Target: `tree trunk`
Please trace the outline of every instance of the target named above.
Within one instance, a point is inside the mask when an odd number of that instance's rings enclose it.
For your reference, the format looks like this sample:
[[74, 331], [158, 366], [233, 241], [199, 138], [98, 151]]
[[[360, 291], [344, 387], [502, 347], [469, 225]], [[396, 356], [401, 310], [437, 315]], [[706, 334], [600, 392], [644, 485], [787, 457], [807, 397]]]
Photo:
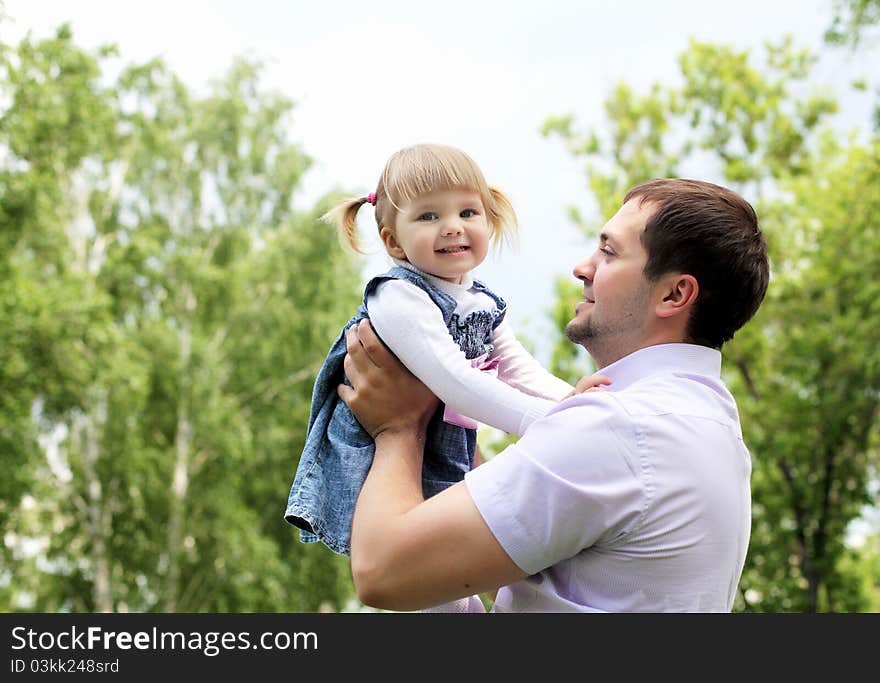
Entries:
[[196, 303], [195, 296], [187, 286], [183, 291], [184, 312], [181, 318], [181, 326], [179, 341], [181, 376], [179, 382], [180, 392], [175, 440], [175, 451], [176, 455], [172, 481], [168, 530], [168, 565], [164, 605], [164, 612], [175, 612], [177, 608], [180, 577], [179, 555], [181, 547], [184, 525], [185, 504], [189, 475], [189, 462], [193, 431], [190, 413], [188, 380], [192, 351], [192, 313], [195, 309]]
[[106, 401], [100, 400], [94, 415], [85, 414], [75, 420], [74, 425], [82, 454], [88, 501], [87, 508], [87, 522], [94, 576], [93, 597], [95, 608], [98, 612], [113, 612], [113, 604], [110, 577], [110, 568], [104, 537], [110, 533], [110, 522], [109, 513], [104, 503], [101, 483], [95, 467], [100, 454], [97, 433], [96, 422], [100, 425], [104, 423], [106, 416]]

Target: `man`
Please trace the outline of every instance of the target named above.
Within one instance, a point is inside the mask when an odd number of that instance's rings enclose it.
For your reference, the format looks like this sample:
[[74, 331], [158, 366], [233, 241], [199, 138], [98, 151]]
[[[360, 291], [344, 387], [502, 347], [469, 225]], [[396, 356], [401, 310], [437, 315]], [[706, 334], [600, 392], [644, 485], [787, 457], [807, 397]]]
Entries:
[[345, 370], [354, 387], [339, 386], [339, 393], [377, 443], [374, 461], [356, 506], [352, 530], [352, 572], [358, 596], [367, 604], [394, 610], [419, 609], [498, 588], [494, 611], [731, 611], [746, 552], [750, 528], [750, 456], [742, 440], [736, 404], [720, 378], [722, 344], [754, 315], [765, 294], [770, 274], [765, 244], [752, 207], [733, 192], [706, 182], [658, 179], [631, 189], [618, 213], [602, 229], [597, 250], [572, 271], [584, 283], [583, 298], [566, 330], [571, 340], [584, 346], [611, 383], [607, 390], [586, 392], [564, 400], [500, 455], [469, 473], [464, 481], [424, 501], [420, 475], [425, 425], [437, 406], [436, 399], [383, 346], [366, 321], [349, 331]]

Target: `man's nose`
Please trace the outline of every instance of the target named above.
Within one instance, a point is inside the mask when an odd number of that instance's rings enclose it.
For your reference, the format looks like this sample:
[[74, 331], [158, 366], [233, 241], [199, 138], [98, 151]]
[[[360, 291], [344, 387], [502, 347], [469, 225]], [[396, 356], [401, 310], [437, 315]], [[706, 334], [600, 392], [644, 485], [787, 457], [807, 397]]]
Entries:
[[595, 271], [595, 266], [593, 256], [591, 256], [576, 264], [572, 270], [574, 277], [582, 281], [592, 281]]

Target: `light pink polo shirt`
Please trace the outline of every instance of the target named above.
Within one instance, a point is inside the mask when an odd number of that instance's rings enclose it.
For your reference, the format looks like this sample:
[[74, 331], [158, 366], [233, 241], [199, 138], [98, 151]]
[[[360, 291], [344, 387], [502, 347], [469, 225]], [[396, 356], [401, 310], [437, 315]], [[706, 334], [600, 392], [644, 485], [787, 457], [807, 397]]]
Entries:
[[590, 392], [565, 400], [531, 426], [517, 443], [466, 476], [467, 488], [490, 529], [514, 562], [532, 576], [498, 591], [494, 612], [624, 611], [731, 611], [750, 536], [750, 454], [743, 443], [736, 404], [720, 377], [721, 353], [695, 344], [667, 344], [644, 348], [600, 370], [614, 381], [609, 391]]

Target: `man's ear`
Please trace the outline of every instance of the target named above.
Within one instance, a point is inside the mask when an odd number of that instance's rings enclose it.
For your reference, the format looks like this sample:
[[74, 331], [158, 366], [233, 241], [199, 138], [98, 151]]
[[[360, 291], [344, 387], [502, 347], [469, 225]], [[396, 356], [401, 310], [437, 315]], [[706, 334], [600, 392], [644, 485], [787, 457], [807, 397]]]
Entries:
[[400, 259], [406, 259], [406, 255], [403, 249], [400, 245], [393, 230], [384, 226], [380, 230], [380, 237], [388, 253], [393, 257]]
[[670, 318], [682, 313], [689, 314], [691, 308], [696, 301], [699, 291], [699, 284], [695, 277], [689, 274], [673, 273], [661, 279], [661, 288], [662, 298], [655, 308], [657, 316], [663, 318]]

